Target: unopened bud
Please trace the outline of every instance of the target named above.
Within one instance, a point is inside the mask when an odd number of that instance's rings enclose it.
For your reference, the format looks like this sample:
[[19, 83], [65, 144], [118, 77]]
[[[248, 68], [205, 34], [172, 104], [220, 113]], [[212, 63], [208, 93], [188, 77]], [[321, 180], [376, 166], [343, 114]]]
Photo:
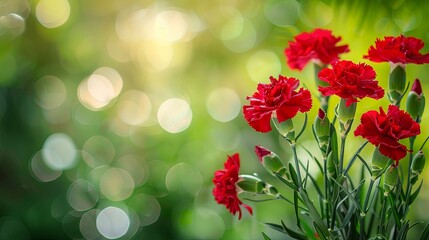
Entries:
[[405, 65], [395, 64], [391, 63], [391, 71], [389, 75], [388, 86], [389, 87], [388, 94], [389, 99], [391, 103], [395, 105], [399, 105], [400, 100], [403, 93], [405, 89], [406, 82], [406, 78]]
[[348, 106], [346, 106], [346, 99], [341, 98], [337, 111], [338, 117], [340, 121], [344, 124], [346, 124], [353, 120], [355, 116], [357, 103], [355, 102], [352, 103]]
[[411, 170], [411, 184], [415, 184], [417, 181], [419, 176], [422, 172], [425, 164], [425, 157], [422, 151], [420, 150], [414, 157], [412, 161]]
[[414, 120], [420, 122], [424, 110], [425, 104], [425, 97], [422, 91], [421, 83], [420, 83], [419, 79], [416, 79], [413, 84], [408, 96], [406, 104], [406, 110]]
[[316, 135], [320, 150], [321, 149], [325, 154], [329, 144], [330, 132], [330, 122], [326, 115], [325, 111], [321, 109], [319, 109], [317, 117], [316, 117], [313, 125], [314, 127], [314, 131]]
[[258, 158], [267, 171], [273, 175], [279, 174], [281, 176], [285, 179], [289, 181], [291, 181], [290, 175], [288, 170], [287, 168], [276, 154], [265, 148], [261, 146], [255, 146], [255, 152], [258, 157]]
[[239, 175], [239, 180], [237, 183], [238, 187], [242, 190], [246, 192], [257, 194], [262, 194], [276, 196], [278, 193], [277, 189], [273, 186], [269, 184], [266, 183], [257, 177], [256, 176], [248, 175]]
[[371, 171], [373, 180], [374, 180], [381, 176], [388, 166], [392, 164], [392, 160], [388, 157], [380, 153], [379, 149], [377, 148], [376, 147], [373, 153], [371, 165]]
[[384, 195], [387, 196], [388, 196], [391, 191], [395, 188], [398, 182], [398, 172], [397, 167], [393, 166], [392, 166], [385, 172], [384, 177]]

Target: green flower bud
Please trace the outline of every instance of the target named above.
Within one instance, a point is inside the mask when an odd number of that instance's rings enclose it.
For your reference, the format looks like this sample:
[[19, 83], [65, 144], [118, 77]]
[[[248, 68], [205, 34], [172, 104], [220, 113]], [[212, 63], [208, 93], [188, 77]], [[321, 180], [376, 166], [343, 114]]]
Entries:
[[338, 117], [340, 121], [344, 124], [348, 123], [351, 120], [353, 120], [355, 116], [357, 103], [355, 102], [350, 105], [347, 108], [346, 103], [346, 99], [341, 98], [337, 111]]
[[411, 170], [411, 184], [415, 184], [417, 181], [419, 176], [422, 172], [425, 164], [425, 157], [422, 151], [420, 150], [414, 157], [412, 161]]
[[420, 122], [424, 110], [425, 104], [425, 97], [422, 91], [422, 88], [419, 79], [416, 79], [413, 84], [408, 96], [406, 104], [406, 111], [410, 114], [412, 118], [418, 122]]
[[375, 148], [372, 158], [371, 167], [372, 176], [373, 180], [375, 180], [379, 177], [385, 172], [386, 168], [392, 164], [392, 160], [388, 157], [380, 153], [381, 152], [377, 149], [379, 148]]
[[290, 175], [288, 170], [287, 168], [276, 154], [267, 149], [266, 149], [261, 146], [255, 146], [255, 151], [258, 158], [267, 171], [273, 175], [278, 174], [288, 181], [291, 181]]
[[396, 186], [398, 182], [398, 172], [397, 167], [392, 166], [385, 172], [384, 177], [384, 195], [387, 196]]
[[273, 186], [262, 181], [262, 180], [255, 176], [249, 175], [239, 175], [239, 180], [237, 183], [238, 187], [242, 190], [246, 192], [257, 194], [261, 194], [268, 195], [276, 196], [278, 193], [277, 189]]
[[322, 152], [326, 153], [327, 148], [329, 144], [330, 134], [330, 122], [328, 118], [326, 116], [326, 112], [319, 108], [318, 115], [315, 119], [313, 126], [314, 126], [314, 131], [316, 135], [318, 141], [319, 147], [322, 151]]
[[294, 140], [295, 138], [295, 130], [293, 124], [292, 119], [289, 119], [279, 123], [277, 118], [273, 116], [272, 120], [274, 124], [274, 125], [280, 134], [285, 138], [290, 140]]
[[391, 64], [391, 71], [389, 76], [388, 85], [389, 90], [388, 91], [388, 96], [391, 103], [395, 105], [399, 105], [401, 98], [402, 95], [405, 89], [406, 82], [406, 78], [405, 65]]
[[332, 152], [330, 152], [327, 158], [327, 172], [328, 176], [334, 179], [338, 178], [337, 177], [337, 165], [338, 165], [334, 160]]

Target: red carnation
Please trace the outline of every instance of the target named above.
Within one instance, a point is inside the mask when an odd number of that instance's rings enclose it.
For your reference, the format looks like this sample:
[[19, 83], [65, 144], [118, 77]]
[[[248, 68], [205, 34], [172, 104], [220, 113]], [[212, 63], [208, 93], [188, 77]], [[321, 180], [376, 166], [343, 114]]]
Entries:
[[224, 169], [218, 170], [214, 174], [213, 182], [215, 186], [212, 192], [218, 204], [224, 204], [229, 211], [234, 215], [238, 212], [239, 214], [239, 219], [241, 219], [242, 213], [240, 206], [241, 205], [247, 209], [251, 215], [252, 213], [252, 208], [244, 203], [238, 198], [237, 194], [237, 188], [236, 184], [239, 179], [238, 175], [240, 167], [240, 163], [239, 154], [237, 153], [232, 156], [228, 156], [227, 160], [224, 164]]
[[420, 39], [412, 37], [406, 37], [402, 35], [396, 37], [385, 37], [384, 40], [376, 39], [375, 46], [370, 46], [368, 53], [369, 54], [362, 56], [370, 61], [377, 62], [387, 62], [404, 64], [411, 63], [418, 64], [429, 63], [429, 54], [422, 55], [419, 51], [424, 47], [424, 42]]
[[333, 61], [337, 61], [340, 57], [338, 55], [349, 51], [348, 45], [335, 46], [341, 39], [341, 37], [334, 37], [330, 30], [316, 29], [312, 32], [305, 32], [300, 34], [295, 37], [295, 41], [289, 41], [289, 47], [284, 50], [285, 54], [287, 58], [287, 63], [291, 69], [295, 69], [302, 70], [307, 63], [311, 60], [316, 62], [320, 65], [326, 65]]
[[397, 162], [394, 164], [397, 165], [399, 160], [405, 157], [408, 151], [406, 147], [398, 142], [399, 140], [411, 137], [420, 134], [420, 125], [412, 119], [410, 115], [395, 105], [389, 105], [387, 115], [380, 106], [380, 113], [374, 110], [368, 111], [362, 115], [360, 124], [356, 129], [354, 133], [355, 136], [361, 136], [367, 139], [371, 143], [377, 147], [382, 154]]
[[318, 76], [322, 81], [326, 82], [330, 85], [325, 87], [319, 86], [318, 89], [324, 96], [336, 95], [346, 100], [346, 106], [358, 101], [358, 98], [370, 97], [376, 99], [382, 98], [384, 95], [384, 90], [378, 85], [378, 81], [375, 80], [376, 74], [372, 67], [363, 63], [356, 64], [350, 61], [340, 61], [331, 63], [333, 69], [325, 68], [319, 72]]
[[270, 121], [273, 111], [279, 122], [280, 123], [292, 118], [299, 112], [306, 112], [310, 110], [312, 105], [311, 93], [306, 89], [300, 88], [297, 92], [296, 90], [299, 85], [299, 80], [293, 78], [289, 78], [279, 75], [278, 79], [271, 76], [270, 78], [271, 84], [258, 84], [257, 90], [252, 97], [246, 97], [250, 101], [250, 105], [244, 105], [243, 110], [244, 116], [247, 121], [256, 131], [263, 132], [267, 132], [271, 131]]

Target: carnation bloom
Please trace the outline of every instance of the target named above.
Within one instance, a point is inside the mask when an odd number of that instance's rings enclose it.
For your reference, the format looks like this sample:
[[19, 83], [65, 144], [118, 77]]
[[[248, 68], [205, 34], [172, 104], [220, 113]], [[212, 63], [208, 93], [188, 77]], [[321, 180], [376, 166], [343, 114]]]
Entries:
[[243, 110], [244, 116], [247, 121], [256, 131], [263, 132], [267, 132], [271, 131], [270, 121], [273, 111], [279, 123], [292, 118], [299, 112], [306, 112], [310, 110], [312, 105], [311, 93], [306, 89], [301, 88], [297, 91], [296, 91], [299, 85], [299, 80], [293, 78], [289, 78], [279, 75], [278, 79], [271, 76], [270, 79], [271, 83], [267, 84], [258, 84], [257, 90], [252, 97], [247, 97], [251, 105], [244, 105]]
[[376, 74], [372, 67], [363, 63], [356, 64], [350, 61], [344, 61], [332, 62], [332, 69], [328, 68], [322, 69], [317, 76], [323, 81], [328, 83], [329, 85], [325, 87], [319, 86], [318, 89], [324, 96], [336, 95], [346, 100], [346, 106], [350, 106], [353, 102], [357, 102], [359, 98], [370, 97], [376, 99], [382, 98], [384, 95], [384, 90], [378, 85], [378, 81], [375, 80]]
[[240, 163], [239, 154], [237, 153], [232, 156], [228, 156], [227, 160], [224, 164], [224, 169], [218, 170], [214, 174], [213, 182], [215, 186], [212, 192], [214, 196], [217, 203], [225, 205], [228, 210], [234, 215], [238, 212], [239, 214], [239, 219], [241, 219], [242, 213], [240, 206], [245, 207], [252, 215], [252, 208], [241, 201], [238, 197], [237, 187], [236, 183], [238, 182], [239, 178], [238, 174], [240, 167]]
[[287, 63], [291, 69], [295, 69], [302, 70], [308, 62], [312, 60], [316, 62], [320, 65], [326, 65], [333, 61], [335, 61], [339, 59], [338, 55], [349, 51], [348, 45], [335, 46], [341, 39], [341, 37], [334, 37], [330, 30], [318, 29], [318, 28], [311, 32], [305, 32], [300, 34], [295, 37], [295, 41], [289, 41], [289, 47], [284, 50], [285, 54], [287, 58]]
[[384, 38], [384, 40], [377, 39], [374, 46], [369, 47], [368, 54], [363, 56], [363, 57], [371, 61], [376, 62], [390, 62], [396, 64], [404, 64], [411, 63], [418, 64], [429, 63], [429, 54], [422, 55], [419, 51], [424, 47], [424, 42], [420, 39], [412, 37], [406, 37], [402, 35], [396, 37], [389, 36]]
[[399, 160], [405, 157], [408, 151], [406, 147], [398, 142], [399, 140], [411, 137], [420, 134], [420, 125], [412, 119], [410, 115], [395, 105], [389, 105], [387, 115], [380, 106], [380, 113], [374, 110], [368, 111], [362, 115], [360, 124], [356, 129], [354, 133], [355, 136], [361, 136], [377, 147], [381, 153], [395, 161], [395, 165], [397, 165]]

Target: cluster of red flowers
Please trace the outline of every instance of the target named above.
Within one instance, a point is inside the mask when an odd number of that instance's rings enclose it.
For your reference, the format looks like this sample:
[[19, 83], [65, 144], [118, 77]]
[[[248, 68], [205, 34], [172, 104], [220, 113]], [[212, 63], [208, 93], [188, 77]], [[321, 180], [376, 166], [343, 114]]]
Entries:
[[[339, 61], [339, 54], [345, 53], [349, 51], [348, 45], [336, 46], [342, 38], [333, 36], [330, 30], [316, 29], [312, 32], [299, 34], [294, 40], [289, 42], [289, 47], [284, 50], [289, 68], [302, 70], [307, 63], [312, 61], [321, 66], [331, 65], [331, 68], [323, 68], [317, 76], [329, 86], [319, 86], [318, 89], [323, 96], [336, 95], [346, 100], [346, 107], [360, 99], [367, 97], [378, 99], [384, 97], [384, 89], [379, 86], [374, 69], [369, 65], [362, 63], [354, 63], [350, 61]], [[299, 79], [290, 78], [280, 75], [277, 79], [271, 76], [269, 84], [259, 84], [256, 92], [250, 97], [246, 97], [250, 104], [242, 106], [244, 117], [251, 127], [260, 132], [268, 132], [272, 130], [270, 123], [272, 118], [276, 118], [280, 123], [292, 118], [299, 112], [304, 113], [309, 111], [312, 106], [311, 94], [307, 89], [299, 88]], [[406, 112], [391, 104], [386, 114], [381, 107], [380, 112], [374, 111], [368, 111], [362, 115], [360, 124], [354, 132], [355, 136], [361, 136], [377, 147], [381, 153], [395, 161], [395, 167], [406, 155], [408, 150], [405, 146], [399, 143], [400, 139], [408, 138], [420, 134], [420, 125]], [[412, 37], [401, 36], [397, 37], [387, 37], [383, 40], [376, 39], [375, 46], [371, 46], [364, 57], [374, 62], [386, 62], [403, 64], [412, 63], [418, 64], [429, 63], [429, 54], [423, 55], [419, 53], [423, 46], [423, 41]], [[217, 202], [226, 206], [232, 214], [239, 213], [241, 219], [241, 211], [239, 206], [242, 205], [251, 213], [251, 208], [241, 202], [237, 196], [237, 187], [239, 164], [238, 154], [228, 158], [224, 169], [217, 171], [213, 180], [215, 187], [212, 192]]]

